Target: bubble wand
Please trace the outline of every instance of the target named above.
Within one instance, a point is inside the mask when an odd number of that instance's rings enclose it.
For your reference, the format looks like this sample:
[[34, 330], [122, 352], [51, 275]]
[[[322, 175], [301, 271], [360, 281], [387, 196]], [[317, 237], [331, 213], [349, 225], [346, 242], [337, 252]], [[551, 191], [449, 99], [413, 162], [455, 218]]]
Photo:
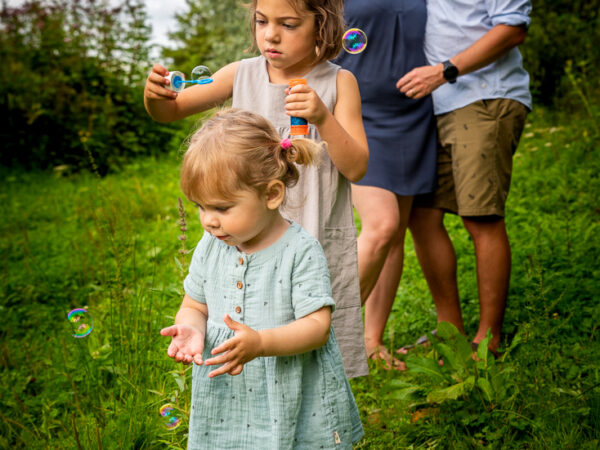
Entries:
[[185, 88], [185, 84], [193, 84], [202, 85], [212, 83], [213, 81], [210, 70], [205, 66], [197, 66], [191, 71], [192, 80], [185, 80], [185, 76], [182, 72], [176, 71], [170, 72], [167, 78], [170, 83], [166, 87], [171, 90], [177, 92], [181, 92]]

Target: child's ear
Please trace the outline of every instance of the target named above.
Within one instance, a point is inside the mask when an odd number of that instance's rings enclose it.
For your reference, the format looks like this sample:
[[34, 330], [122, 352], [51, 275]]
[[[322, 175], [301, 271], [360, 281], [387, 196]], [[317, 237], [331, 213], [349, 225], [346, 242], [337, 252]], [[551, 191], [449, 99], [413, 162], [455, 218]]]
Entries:
[[272, 210], [278, 209], [283, 202], [285, 195], [285, 187], [284, 183], [280, 180], [271, 180], [268, 184], [266, 188], [266, 195], [267, 207]]

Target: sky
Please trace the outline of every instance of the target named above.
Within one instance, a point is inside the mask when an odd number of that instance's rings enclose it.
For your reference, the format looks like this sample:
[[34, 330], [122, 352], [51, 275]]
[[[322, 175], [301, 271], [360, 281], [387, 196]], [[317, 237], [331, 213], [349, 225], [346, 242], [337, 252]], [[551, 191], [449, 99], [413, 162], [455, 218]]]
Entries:
[[174, 15], [186, 10], [186, 5], [184, 0], [145, 0], [148, 15], [152, 28], [152, 42], [162, 45], [168, 45], [168, 31], [173, 31], [176, 27], [176, 23], [174, 19]]
[[[145, 0], [148, 17], [152, 26], [152, 33], [151, 42], [163, 45], [168, 44], [168, 31], [173, 31], [176, 27], [176, 23], [174, 19], [174, 14], [185, 11], [186, 5], [184, 0]], [[8, 0], [7, 3], [10, 6], [16, 6], [24, 2], [21, 0]], [[115, 0], [111, 1], [117, 3]]]

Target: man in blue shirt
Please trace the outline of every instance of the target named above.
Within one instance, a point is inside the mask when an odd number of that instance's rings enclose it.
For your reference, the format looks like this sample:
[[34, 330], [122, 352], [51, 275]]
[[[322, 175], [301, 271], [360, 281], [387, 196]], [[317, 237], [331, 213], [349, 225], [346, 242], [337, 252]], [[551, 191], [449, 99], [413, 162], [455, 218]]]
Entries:
[[428, 0], [428, 17], [425, 41], [425, 53], [431, 65], [413, 69], [398, 81], [397, 88], [407, 96], [417, 99], [432, 93], [439, 134], [438, 159], [438, 187], [433, 194], [415, 199], [410, 226], [418, 258], [435, 302], [438, 320], [451, 322], [464, 333], [456, 276], [456, 257], [452, 243], [443, 224], [443, 216], [446, 211], [458, 214], [474, 242], [480, 309], [480, 324], [472, 343], [479, 343], [491, 329], [492, 337], [489, 347], [495, 354], [499, 344], [510, 276], [511, 256], [504, 216], [512, 169], [512, 156], [518, 144], [531, 103], [528, 73], [523, 69], [521, 56], [517, 48], [525, 39], [531, 5], [530, 0], [474, 1]]

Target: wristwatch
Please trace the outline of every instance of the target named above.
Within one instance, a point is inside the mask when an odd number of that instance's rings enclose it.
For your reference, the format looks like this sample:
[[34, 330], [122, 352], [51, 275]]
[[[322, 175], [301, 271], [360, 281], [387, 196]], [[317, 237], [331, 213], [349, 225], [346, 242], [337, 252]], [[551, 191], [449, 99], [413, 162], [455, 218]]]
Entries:
[[448, 60], [447, 60], [442, 63], [443, 65], [443, 76], [450, 84], [455, 83], [459, 73], [457, 67]]

